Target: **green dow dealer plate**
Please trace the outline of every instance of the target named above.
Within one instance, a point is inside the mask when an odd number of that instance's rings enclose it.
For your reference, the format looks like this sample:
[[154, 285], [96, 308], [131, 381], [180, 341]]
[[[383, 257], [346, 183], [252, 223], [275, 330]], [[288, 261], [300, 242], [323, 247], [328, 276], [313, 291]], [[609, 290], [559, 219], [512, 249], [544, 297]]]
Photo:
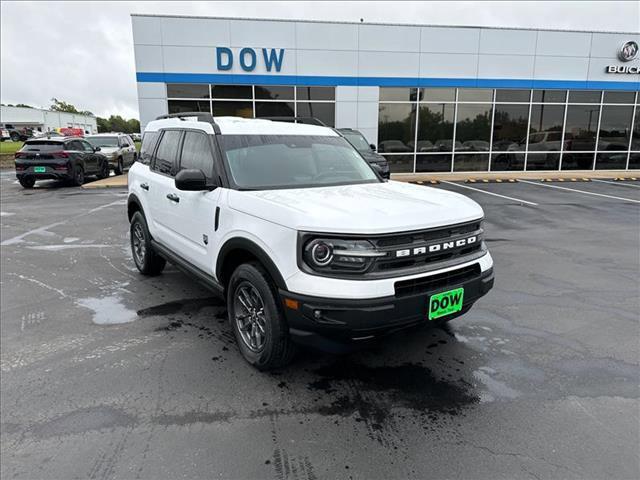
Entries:
[[34, 167], [34, 172], [37, 173], [45, 173], [46, 171], [46, 167], [39, 166], [35, 166], [37, 167]]
[[428, 319], [431, 320], [454, 313], [461, 311], [463, 303], [464, 288], [459, 288], [452, 290], [436, 294], [431, 296], [429, 302], [429, 310]]

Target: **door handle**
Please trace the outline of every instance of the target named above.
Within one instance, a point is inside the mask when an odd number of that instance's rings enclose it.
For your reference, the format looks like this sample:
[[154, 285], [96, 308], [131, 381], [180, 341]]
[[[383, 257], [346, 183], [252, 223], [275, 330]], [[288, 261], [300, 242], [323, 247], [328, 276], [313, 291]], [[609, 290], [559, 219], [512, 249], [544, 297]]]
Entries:
[[178, 203], [180, 200], [180, 199], [177, 195], [173, 194], [167, 194], [166, 197], [167, 198], [171, 201]]
[[143, 190], [148, 191], [149, 189], [149, 185], [147, 183], [144, 183], [140, 184], [140, 186]]

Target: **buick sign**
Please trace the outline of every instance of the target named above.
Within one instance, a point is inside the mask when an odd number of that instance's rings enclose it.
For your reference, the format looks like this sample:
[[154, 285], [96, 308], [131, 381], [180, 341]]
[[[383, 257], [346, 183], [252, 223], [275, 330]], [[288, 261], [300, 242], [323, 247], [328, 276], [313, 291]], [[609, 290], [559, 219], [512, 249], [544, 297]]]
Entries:
[[633, 41], [627, 41], [622, 44], [619, 49], [618, 53], [618, 57], [621, 61], [626, 62], [633, 60], [637, 57], [639, 49], [637, 42]]

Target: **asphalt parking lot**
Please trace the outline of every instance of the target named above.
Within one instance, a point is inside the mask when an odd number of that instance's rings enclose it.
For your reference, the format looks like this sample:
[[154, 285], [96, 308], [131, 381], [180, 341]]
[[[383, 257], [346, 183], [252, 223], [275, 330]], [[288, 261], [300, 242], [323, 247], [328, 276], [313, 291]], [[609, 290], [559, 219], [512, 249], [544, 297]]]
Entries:
[[1, 472], [2, 479], [27, 478], [228, 478], [321, 479], [326, 478], [639, 479], [638, 445], [640, 441], [639, 362], [640, 182], [441, 184], [436, 186], [468, 195], [485, 207], [488, 244], [495, 261], [496, 287], [468, 313], [445, 329], [426, 328], [398, 334], [372, 349], [340, 357], [305, 350], [287, 370], [263, 375], [245, 364], [235, 346], [223, 303], [171, 266], [160, 277], [142, 278], [136, 271], [129, 252], [124, 189], [83, 191], [50, 183], [31, 191], [22, 190], [7, 171], [0, 176], [1, 198]]

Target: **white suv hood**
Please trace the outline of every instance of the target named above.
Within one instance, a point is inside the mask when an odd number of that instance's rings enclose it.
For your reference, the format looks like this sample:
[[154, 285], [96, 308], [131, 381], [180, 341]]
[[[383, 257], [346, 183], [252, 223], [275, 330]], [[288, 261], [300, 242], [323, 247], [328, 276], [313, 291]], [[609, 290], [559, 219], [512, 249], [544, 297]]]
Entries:
[[261, 191], [241, 191], [231, 190], [229, 194], [229, 204], [231, 208], [293, 229], [305, 231], [339, 233], [361, 233], [366, 234], [408, 231], [454, 224], [478, 219], [483, 216], [483, 210], [476, 202], [462, 195], [440, 189], [392, 181], [384, 183], [298, 189], [288, 189]]

